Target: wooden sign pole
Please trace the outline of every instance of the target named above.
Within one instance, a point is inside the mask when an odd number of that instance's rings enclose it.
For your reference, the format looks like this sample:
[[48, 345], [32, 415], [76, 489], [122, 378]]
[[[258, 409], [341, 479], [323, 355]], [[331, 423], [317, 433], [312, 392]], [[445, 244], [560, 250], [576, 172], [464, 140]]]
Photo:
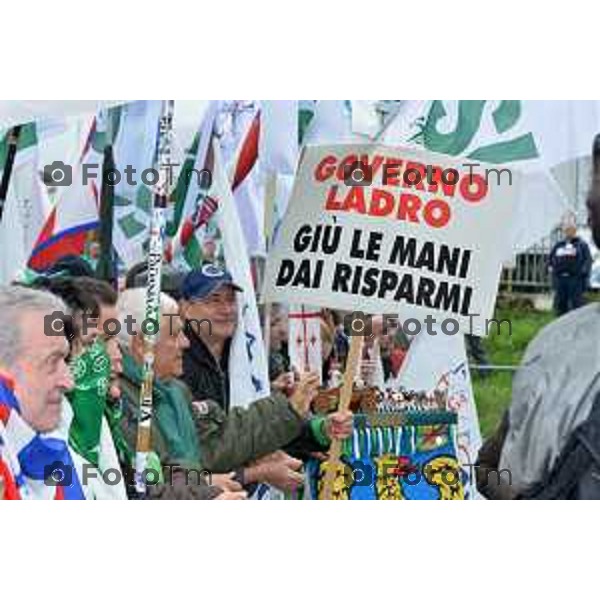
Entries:
[[[355, 377], [358, 367], [360, 361], [363, 337], [361, 336], [352, 336], [341, 390], [338, 408], [339, 411], [344, 411], [349, 409], [352, 397], [353, 387]], [[324, 475], [323, 490], [323, 499], [332, 500], [333, 485], [337, 471], [341, 465], [342, 440], [332, 440], [329, 452], [328, 467]]]

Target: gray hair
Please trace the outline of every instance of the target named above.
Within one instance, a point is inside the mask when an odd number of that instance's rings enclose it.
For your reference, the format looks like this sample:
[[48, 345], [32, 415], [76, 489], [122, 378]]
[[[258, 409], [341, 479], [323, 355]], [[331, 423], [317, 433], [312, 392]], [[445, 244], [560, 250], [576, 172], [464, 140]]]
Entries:
[[[121, 293], [117, 304], [118, 316], [121, 327], [118, 336], [119, 342], [123, 348], [129, 349], [132, 335], [138, 335], [141, 331], [141, 325], [146, 318], [146, 288], [132, 288], [125, 290]], [[161, 314], [175, 314], [179, 312], [178, 303], [170, 296], [161, 291], [160, 300], [160, 310]], [[126, 319], [135, 321], [128, 327], [126, 324]]]
[[271, 319], [278, 318], [284, 318], [288, 317], [289, 311], [289, 305], [281, 303], [273, 303], [271, 306]]
[[28, 288], [20, 285], [14, 286], [0, 286], [0, 364], [10, 367], [14, 365], [22, 349], [22, 341], [27, 333], [21, 330], [21, 318], [24, 314], [32, 312], [39, 312], [49, 316], [56, 311], [66, 315], [71, 314], [65, 303], [58, 297], [46, 291]]

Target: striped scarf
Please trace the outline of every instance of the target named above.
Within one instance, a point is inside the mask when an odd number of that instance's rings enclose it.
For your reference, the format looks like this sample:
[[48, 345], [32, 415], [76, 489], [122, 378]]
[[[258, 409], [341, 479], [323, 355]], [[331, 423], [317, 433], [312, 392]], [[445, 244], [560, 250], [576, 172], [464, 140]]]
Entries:
[[18, 401], [14, 393], [14, 384], [10, 377], [0, 374], [0, 454], [5, 477], [11, 484], [12, 491], [8, 497], [15, 499], [62, 499], [69, 500], [84, 499], [83, 491], [66, 441], [35, 432], [22, 418]]

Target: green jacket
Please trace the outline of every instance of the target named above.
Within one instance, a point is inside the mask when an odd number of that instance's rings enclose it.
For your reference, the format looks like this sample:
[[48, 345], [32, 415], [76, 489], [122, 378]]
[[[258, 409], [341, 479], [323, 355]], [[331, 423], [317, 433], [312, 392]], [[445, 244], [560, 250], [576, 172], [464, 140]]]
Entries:
[[[248, 417], [240, 417], [239, 409], [232, 409], [229, 394], [229, 370], [236, 368], [230, 361], [230, 341], [226, 342], [222, 359], [218, 362], [192, 327], [188, 325], [185, 330], [191, 345], [184, 353], [184, 372], [183, 379], [192, 393], [194, 400], [212, 401], [210, 405], [215, 415], [219, 414], [217, 407], [226, 414], [232, 414], [232, 419], [238, 422], [248, 419], [256, 423], [256, 427], [250, 431], [260, 431], [260, 439], [255, 434], [255, 439], [265, 442], [272, 447], [270, 436], [279, 441], [285, 439], [276, 449], [281, 449], [302, 460], [307, 460], [312, 453], [327, 451], [329, 447], [329, 440], [323, 435], [318, 435], [322, 429], [323, 419], [305, 419], [293, 437], [288, 437], [290, 416], [290, 411], [295, 414], [282, 394], [250, 404]], [[217, 464], [223, 464], [216, 456]], [[278, 431], [273, 428], [278, 427], [283, 431]], [[225, 415], [218, 417], [224, 420]]]
[[[184, 385], [177, 382], [164, 383], [155, 378], [153, 390], [152, 448], [157, 454], [162, 465], [178, 465], [191, 468], [202, 468], [198, 440], [188, 394]], [[125, 439], [133, 455], [135, 451], [139, 414], [139, 401], [142, 377], [141, 368], [130, 355], [123, 354], [123, 372], [120, 379], [122, 414], [121, 423]]]
[[[159, 458], [162, 467], [171, 467], [164, 483], [150, 486], [148, 492], [150, 499], [195, 499], [204, 500], [213, 499], [221, 493], [221, 489], [210, 485], [201, 474], [202, 469], [198, 441], [194, 422], [185, 387], [174, 382], [171, 386], [155, 379], [153, 393], [152, 448]], [[139, 399], [142, 377], [141, 369], [129, 355], [123, 354], [123, 372], [120, 379], [121, 397], [121, 409], [112, 413], [114, 427], [118, 418], [120, 432], [118, 445], [120, 458], [130, 470], [133, 465], [139, 415]]]
[[217, 402], [210, 400], [194, 401], [192, 404], [202, 451], [204, 467], [213, 472], [228, 472], [239, 468], [255, 460], [282, 448], [297, 437], [302, 429], [304, 421], [295, 411], [283, 395], [276, 395], [253, 402], [247, 408], [233, 407], [227, 415]]
[[[281, 448], [296, 438], [302, 429], [304, 421], [295, 411], [283, 395], [277, 395], [254, 402], [247, 408], [233, 408], [228, 415], [216, 402], [209, 400], [193, 401], [191, 393], [184, 382], [178, 380], [160, 381], [155, 379], [154, 390], [154, 418], [152, 426], [153, 448], [158, 454], [162, 464], [190, 465], [216, 473], [224, 473], [237, 470], [257, 459]], [[141, 384], [141, 369], [130, 356], [124, 355], [121, 385], [124, 419], [123, 424], [131, 447], [135, 446], [139, 408], [139, 395]]]

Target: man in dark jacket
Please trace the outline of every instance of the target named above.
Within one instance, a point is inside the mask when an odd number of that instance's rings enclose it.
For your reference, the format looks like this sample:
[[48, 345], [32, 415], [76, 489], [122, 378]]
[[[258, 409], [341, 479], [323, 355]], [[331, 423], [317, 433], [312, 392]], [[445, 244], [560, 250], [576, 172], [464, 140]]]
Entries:
[[[237, 326], [238, 312], [236, 293], [242, 289], [235, 284], [229, 273], [213, 265], [206, 265], [189, 273], [183, 283], [180, 305], [186, 322], [186, 333], [190, 341], [190, 347], [184, 352], [184, 378], [196, 400], [208, 400], [218, 404], [224, 412], [232, 416], [241, 409], [231, 409], [229, 381], [231, 342]], [[347, 412], [305, 420], [295, 436], [279, 446], [289, 454], [304, 460], [312, 453], [327, 451], [331, 437], [349, 435], [352, 427], [352, 414]], [[264, 405], [264, 399], [251, 404], [247, 410], [261, 411], [267, 429], [277, 422], [278, 416], [269, 414], [272, 409]]]
[[560, 316], [583, 305], [583, 293], [587, 290], [592, 264], [591, 254], [587, 243], [577, 236], [577, 231], [574, 225], [570, 224], [564, 227], [565, 238], [557, 243], [550, 252], [549, 265], [552, 275], [553, 286], [555, 291], [555, 299], [554, 303], [556, 314]]

